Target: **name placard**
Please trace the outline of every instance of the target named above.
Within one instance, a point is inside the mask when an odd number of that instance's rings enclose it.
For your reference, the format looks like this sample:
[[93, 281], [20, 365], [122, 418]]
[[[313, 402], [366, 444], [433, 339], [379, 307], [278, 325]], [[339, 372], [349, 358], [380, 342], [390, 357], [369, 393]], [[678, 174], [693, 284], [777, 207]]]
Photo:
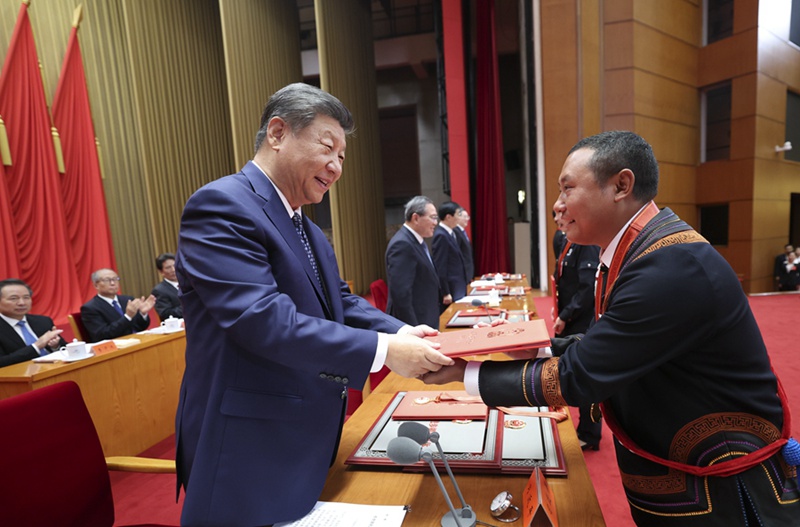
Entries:
[[539, 467], [535, 467], [523, 494], [523, 525], [527, 527], [558, 527], [555, 499], [552, 492], [548, 485], [545, 477]]
[[95, 355], [99, 355], [113, 351], [117, 350], [118, 348], [116, 344], [113, 340], [109, 340], [109, 341], [92, 345], [92, 350]]

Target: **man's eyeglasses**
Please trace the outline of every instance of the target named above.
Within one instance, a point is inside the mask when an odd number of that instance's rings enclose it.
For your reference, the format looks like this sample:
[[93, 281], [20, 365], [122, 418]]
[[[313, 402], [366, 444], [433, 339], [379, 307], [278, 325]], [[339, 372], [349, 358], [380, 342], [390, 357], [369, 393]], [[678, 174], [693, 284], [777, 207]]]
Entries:
[[108, 277], [110, 278], [104, 278], [98, 279], [98, 283], [99, 282], [116, 283], [121, 281], [121, 277], [112, 277], [114, 278]]

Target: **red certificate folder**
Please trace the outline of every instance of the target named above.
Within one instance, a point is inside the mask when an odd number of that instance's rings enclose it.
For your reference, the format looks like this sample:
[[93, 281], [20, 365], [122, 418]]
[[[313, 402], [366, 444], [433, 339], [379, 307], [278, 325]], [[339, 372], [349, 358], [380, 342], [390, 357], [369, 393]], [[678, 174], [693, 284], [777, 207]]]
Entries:
[[469, 329], [440, 333], [438, 335], [426, 338], [441, 344], [440, 351], [447, 356], [456, 357], [485, 354], [499, 352], [506, 352], [545, 347], [550, 345], [550, 340], [546, 325], [542, 318], [530, 321]]
[[430, 391], [408, 391], [392, 414], [392, 419], [399, 420], [487, 420], [488, 408], [478, 396], [469, 396], [466, 391], [451, 390], [446, 392]]

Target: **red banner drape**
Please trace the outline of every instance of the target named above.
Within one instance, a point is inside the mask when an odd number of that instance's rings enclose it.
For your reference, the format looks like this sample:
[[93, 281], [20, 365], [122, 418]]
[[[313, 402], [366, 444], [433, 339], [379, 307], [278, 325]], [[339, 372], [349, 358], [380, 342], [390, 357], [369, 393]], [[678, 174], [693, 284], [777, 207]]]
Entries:
[[19, 262], [18, 258], [16, 238], [13, 227], [11, 210], [9, 198], [5, 180], [5, 168], [0, 161], [0, 279], [13, 278], [20, 276]]
[[53, 121], [60, 134], [64, 159], [65, 173], [61, 181], [68, 237], [73, 253], [76, 257], [75, 266], [81, 297], [84, 302], [97, 293], [89, 278], [92, 272], [101, 268], [116, 268], [112, 239], [110, 230], [92, 119], [80, 47], [77, 34], [78, 28], [73, 26], [52, 107]]
[[5, 168], [5, 179], [9, 194], [13, 226], [19, 255], [20, 275], [34, 290], [34, 312], [49, 315], [58, 323], [64, 323], [68, 313], [77, 309], [81, 304], [71, 249], [67, 241], [59, 178], [43, 84], [26, 4], [22, 3], [0, 78], [0, 112], [6, 124], [13, 165]]
[[477, 169], [474, 222], [476, 249], [476, 273], [511, 272], [506, 209], [506, 190], [499, 90], [499, 82], [495, 32], [494, 0], [477, 1], [476, 25], [477, 49], [476, 115], [477, 143]]

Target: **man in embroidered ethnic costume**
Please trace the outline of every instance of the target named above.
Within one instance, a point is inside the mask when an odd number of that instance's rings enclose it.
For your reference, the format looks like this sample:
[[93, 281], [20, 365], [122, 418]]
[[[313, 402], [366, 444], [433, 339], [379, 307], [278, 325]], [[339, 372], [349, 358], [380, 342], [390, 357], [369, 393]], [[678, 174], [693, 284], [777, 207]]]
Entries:
[[468, 391], [478, 391], [489, 406], [602, 403], [603, 413], [614, 434], [617, 460], [633, 518], [639, 526], [800, 526], [800, 499], [796, 463], [786, 448], [790, 423], [788, 404], [772, 370], [763, 340], [735, 273], [718, 252], [668, 208], [659, 211], [653, 201], [658, 189], [658, 166], [649, 144], [632, 132], [614, 131], [583, 139], [571, 149], [559, 178], [560, 194], [553, 207], [570, 242], [602, 247], [596, 306], [599, 318], [583, 337], [569, 342], [559, 357], [523, 361], [463, 362], [424, 377], [427, 383], [442, 383], [463, 378]]

